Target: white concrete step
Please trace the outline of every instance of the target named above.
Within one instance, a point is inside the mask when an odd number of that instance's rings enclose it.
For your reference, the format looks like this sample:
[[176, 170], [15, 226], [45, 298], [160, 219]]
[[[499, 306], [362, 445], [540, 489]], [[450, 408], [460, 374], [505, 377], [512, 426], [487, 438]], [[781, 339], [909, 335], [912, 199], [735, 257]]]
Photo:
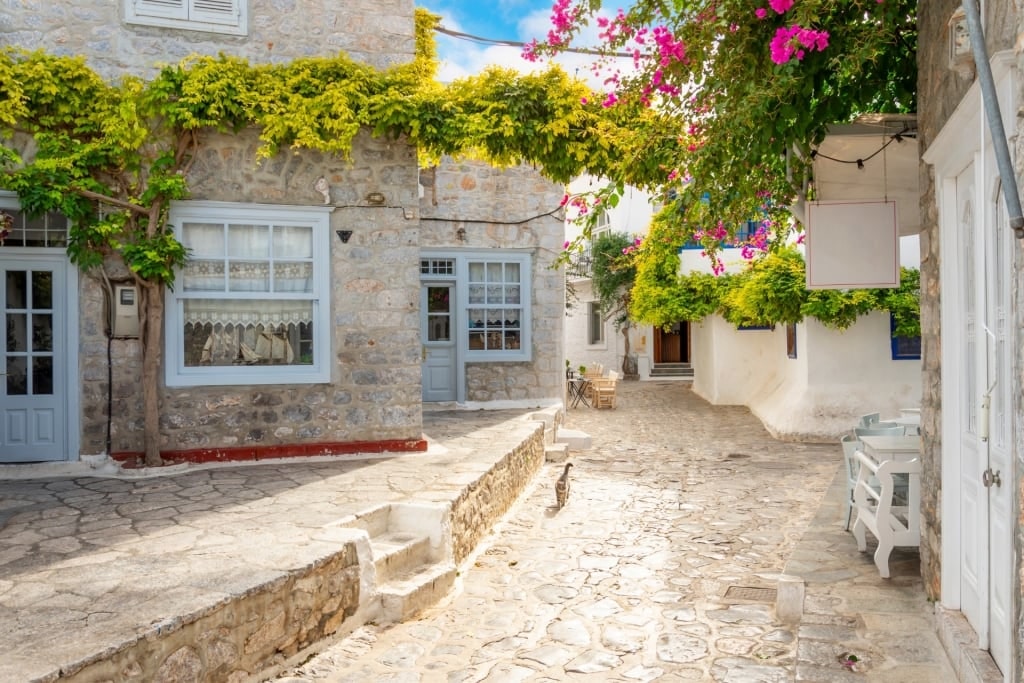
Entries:
[[562, 443], [556, 443], [545, 446], [545, 461], [551, 463], [558, 463], [565, 462], [569, 456], [569, 444], [564, 442]]
[[387, 532], [378, 536], [371, 536], [370, 543], [376, 574], [376, 581], [379, 587], [395, 577], [403, 575], [424, 565], [431, 564], [430, 545], [429, 537], [408, 532], [396, 530]]
[[592, 438], [588, 434], [582, 431], [562, 428], [557, 431], [555, 443], [565, 443], [570, 450], [578, 451], [583, 450], [589, 450], [592, 446]]
[[456, 567], [448, 562], [428, 565], [422, 565], [411, 572], [393, 577], [388, 583], [380, 587], [380, 591], [383, 623], [397, 623], [408, 619], [424, 609], [437, 603], [451, 591], [457, 575]]

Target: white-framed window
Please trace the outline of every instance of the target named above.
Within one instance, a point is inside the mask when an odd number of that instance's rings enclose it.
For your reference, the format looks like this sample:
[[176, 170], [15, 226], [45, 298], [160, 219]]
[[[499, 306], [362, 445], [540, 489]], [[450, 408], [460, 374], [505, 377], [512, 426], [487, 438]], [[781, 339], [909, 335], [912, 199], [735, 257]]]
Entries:
[[125, 21], [130, 24], [137, 24], [236, 35], [247, 35], [247, 7], [249, 0], [124, 0]]
[[11, 226], [6, 234], [0, 232], [0, 246], [13, 247], [66, 247], [70, 228], [70, 221], [60, 213], [52, 212], [33, 218], [22, 211], [16, 193], [0, 191], [0, 219], [6, 220], [5, 216], [11, 216]]
[[172, 203], [170, 218], [178, 239], [190, 250], [188, 262], [177, 275], [173, 291], [167, 292], [166, 381], [168, 386], [323, 383], [330, 381], [329, 208], [194, 201]]
[[600, 302], [587, 302], [587, 309], [588, 332], [587, 341], [588, 345], [597, 345], [604, 343], [604, 321], [601, 309]]
[[458, 284], [465, 291], [458, 299], [464, 302], [467, 357], [468, 361], [527, 361], [531, 359], [531, 328], [530, 309], [531, 287], [531, 262], [529, 254], [521, 253], [465, 255], [464, 278], [459, 278]]

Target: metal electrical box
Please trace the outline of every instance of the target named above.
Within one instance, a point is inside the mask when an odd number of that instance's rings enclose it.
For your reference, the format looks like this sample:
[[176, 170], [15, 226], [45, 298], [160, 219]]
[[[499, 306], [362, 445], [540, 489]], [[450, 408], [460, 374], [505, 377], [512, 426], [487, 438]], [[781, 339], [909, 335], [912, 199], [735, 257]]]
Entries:
[[136, 286], [124, 285], [114, 285], [114, 294], [113, 337], [139, 337], [138, 292]]

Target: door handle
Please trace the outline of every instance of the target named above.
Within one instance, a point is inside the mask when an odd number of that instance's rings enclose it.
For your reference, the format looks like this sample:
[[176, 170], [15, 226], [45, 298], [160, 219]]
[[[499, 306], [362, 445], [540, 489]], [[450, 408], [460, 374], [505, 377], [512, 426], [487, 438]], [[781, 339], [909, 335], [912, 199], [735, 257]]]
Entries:
[[427, 350], [425, 346], [421, 346], [421, 358], [424, 362], [425, 361], [427, 357]]
[[1001, 487], [1001, 481], [1000, 472], [998, 471], [993, 472], [991, 468], [984, 470], [982, 478], [983, 485], [987, 488], [992, 486]]

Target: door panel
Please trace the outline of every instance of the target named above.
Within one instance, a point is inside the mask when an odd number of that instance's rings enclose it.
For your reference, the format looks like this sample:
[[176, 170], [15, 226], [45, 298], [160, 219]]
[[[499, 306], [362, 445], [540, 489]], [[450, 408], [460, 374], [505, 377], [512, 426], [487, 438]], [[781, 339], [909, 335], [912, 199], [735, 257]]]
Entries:
[[999, 477], [987, 488], [989, 531], [989, 649], [994, 660], [1003, 672], [1010, 671], [1012, 664], [1012, 610], [1014, 602], [1012, 591], [1013, 503], [1012, 484], [1014, 480], [1012, 452], [1012, 401], [1011, 388], [1012, 366], [1010, 336], [1010, 249], [1006, 246], [1012, 243], [1004, 202], [1000, 197], [993, 208], [994, 219], [987, 235], [985, 254], [986, 328], [983, 332], [986, 345], [987, 372], [984, 390], [988, 395], [989, 411], [981, 419], [987, 418], [987, 468]]
[[1012, 372], [1009, 320], [1009, 232], [1002, 200], [985, 202], [978, 191], [974, 165], [957, 177], [959, 299], [963, 313], [959, 330], [961, 390], [955, 418], [958, 423], [960, 476], [960, 544], [961, 610], [978, 635], [978, 647], [989, 651], [995, 663], [1005, 673], [1012, 669], [1012, 607], [1014, 603], [1012, 573], [1013, 521], [1012, 485], [1013, 477], [1010, 379]]
[[957, 408], [960, 422], [959, 444], [961, 488], [960, 494], [961, 540], [960, 549], [961, 583], [961, 610], [978, 635], [980, 647], [986, 647], [988, 635], [987, 598], [988, 562], [987, 503], [981, 481], [985, 466], [977, 429], [978, 423], [979, 377], [982, 366], [979, 357], [977, 340], [979, 307], [975, 241], [977, 237], [975, 203], [975, 168], [972, 164], [957, 178], [957, 213], [959, 221], [960, 297], [963, 315], [959, 331], [963, 375], [962, 390]]
[[4, 339], [0, 386], [0, 463], [68, 460], [65, 371], [66, 345], [64, 298], [65, 257], [24, 257], [0, 259], [0, 300], [3, 304]]
[[456, 397], [456, 349], [454, 336], [455, 326], [454, 285], [450, 283], [424, 283], [421, 288], [421, 331], [423, 347], [422, 364], [422, 393], [424, 402], [454, 401]]

